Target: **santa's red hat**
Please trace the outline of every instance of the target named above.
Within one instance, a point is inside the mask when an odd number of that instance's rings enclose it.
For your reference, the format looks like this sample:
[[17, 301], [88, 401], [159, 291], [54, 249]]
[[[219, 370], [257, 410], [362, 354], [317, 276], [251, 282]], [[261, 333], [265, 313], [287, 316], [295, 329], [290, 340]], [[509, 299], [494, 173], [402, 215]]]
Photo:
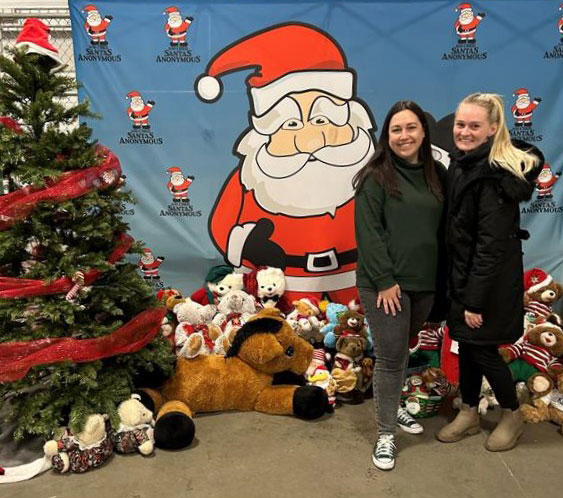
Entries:
[[519, 88], [513, 92], [513, 96], [518, 97], [524, 95], [528, 95], [529, 93], [527, 89], [525, 88]]
[[141, 97], [141, 94], [137, 91], [131, 91], [127, 94], [127, 98], [131, 99], [135, 97]]
[[537, 291], [550, 284], [553, 280], [551, 276], [543, 270], [539, 268], [534, 268], [529, 270], [524, 273], [524, 291], [532, 293]]
[[202, 100], [212, 102], [218, 100], [222, 94], [222, 77], [231, 72], [249, 69], [254, 71], [246, 80], [250, 90], [254, 115], [259, 116], [264, 114], [282, 98], [291, 93], [312, 90], [319, 90], [346, 100], [352, 98], [354, 82], [354, 73], [348, 69], [343, 51], [329, 35], [310, 25], [292, 23], [276, 26], [253, 34], [236, 42], [215, 56], [208, 65], [206, 74], [199, 77], [195, 84], [196, 93]]
[[460, 3], [455, 10], [456, 12], [460, 12], [460, 13], [467, 10], [471, 11], [472, 9], [472, 7], [470, 3]]
[[153, 254], [151, 249], [149, 248], [144, 248], [143, 251], [143, 253], [147, 255], [151, 255]]
[[171, 174], [178, 173], [182, 173], [180, 168], [175, 166], [168, 168], [166, 171]]
[[52, 59], [58, 65], [62, 65], [57, 48], [52, 45], [49, 41], [49, 36], [50, 28], [40, 20], [35, 18], [29, 18], [24, 23], [22, 29], [17, 38], [15, 46], [19, 48], [24, 48], [27, 53], [33, 53], [46, 56]]
[[314, 296], [307, 296], [299, 300], [303, 302], [312, 308], [315, 313], [318, 314], [320, 313], [320, 308], [319, 303], [320, 305], [319, 299]]
[[174, 13], [180, 13], [179, 8], [178, 8], [174, 6], [171, 6], [167, 7], [163, 13], [163, 14], [168, 15]]
[[94, 5], [92, 4], [90, 4], [86, 6], [81, 10], [84, 12], [90, 13], [91, 12], [98, 12], [98, 8]]

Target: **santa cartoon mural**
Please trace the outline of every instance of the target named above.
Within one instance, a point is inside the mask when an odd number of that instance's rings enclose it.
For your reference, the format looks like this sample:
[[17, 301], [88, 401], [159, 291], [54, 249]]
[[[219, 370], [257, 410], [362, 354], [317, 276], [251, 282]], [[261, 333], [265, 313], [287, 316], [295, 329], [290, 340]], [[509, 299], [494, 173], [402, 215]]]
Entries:
[[93, 45], [107, 45], [108, 43], [106, 39], [107, 28], [114, 17], [107, 15], [102, 18], [102, 17], [98, 9], [95, 5], [89, 4], [81, 10], [87, 14], [85, 25], [84, 25], [87, 33], [91, 39], [90, 43]]
[[150, 126], [148, 121], [148, 117], [156, 101], [150, 100], [145, 103], [141, 95], [138, 91], [132, 91], [127, 94], [127, 98], [130, 99], [130, 104], [127, 111], [129, 117], [133, 122], [133, 129], [141, 129], [149, 130]]
[[168, 16], [167, 22], [165, 25], [165, 31], [170, 41], [170, 47], [187, 47], [187, 31], [194, 18], [192, 17], [186, 17], [183, 19], [178, 8], [174, 6], [167, 7], [163, 13]]
[[342, 48], [330, 36], [314, 26], [295, 22], [271, 27], [237, 41], [219, 53], [210, 61], [206, 73], [196, 80], [196, 93], [203, 101], [214, 102], [221, 97], [224, 77], [232, 71], [253, 70], [246, 80], [251, 105], [250, 124], [235, 143], [235, 150], [241, 159], [240, 165], [228, 177], [219, 194], [210, 217], [209, 228], [211, 238], [228, 263], [242, 270], [263, 265], [283, 268], [286, 276], [286, 293], [291, 298], [299, 297], [302, 293], [319, 297], [326, 293], [333, 301], [348, 302], [356, 296], [355, 275], [357, 256], [354, 228], [353, 176], [369, 161], [374, 149], [371, 133], [375, 126], [368, 109], [355, 95], [355, 73], [347, 64]]
[[513, 115], [516, 121], [515, 126], [522, 126], [531, 127], [532, 125], [531, 120], [533, 112], [542, 100], [541, 98], [536, 98], [532, 101], [526, 88], [520, 88], [514, 91], [513, 95], [516, 99], [514, 104], [511, 109]]
[[561, 173], [554, 174], [551, 169], [550, 165], [546, 163], [542, 168], [540, 173], [535, 181], [536, 189], [538, 193], [537, 199], [549, 199], [553, 197], [551, 192], [554, 185], [557, 181], [561, 175]]
[[455, 32], [458, 36], [458, 43], [463, 44], [467, 43], [472, 44], [476, 43], [475, 36], [477, 27], [486, 15], [485, 13], [478, 13], [476, 17], [473, 12], [471, 4], [467, 3], [460, 3], [455, 11], [460, 13], [454, 25]]
[[194, 176], [184, 176], [184, 175], [179, 167], [174, 166], [165, 170], [170, 174], [170, 178], [167, 184], [167, 188], [172, 195], [174, 203], [189, 203], [188, 192], [189, 187], [195, 178]]
[[155, 257], [151, 249], [145, 248], [141, 257], [138, 262], [138, 268], [142, 271], [144, 280], [156, 280], [160, 279], [159, 273], [159, 268], [165, 258], [161, 256], [155, 258]]

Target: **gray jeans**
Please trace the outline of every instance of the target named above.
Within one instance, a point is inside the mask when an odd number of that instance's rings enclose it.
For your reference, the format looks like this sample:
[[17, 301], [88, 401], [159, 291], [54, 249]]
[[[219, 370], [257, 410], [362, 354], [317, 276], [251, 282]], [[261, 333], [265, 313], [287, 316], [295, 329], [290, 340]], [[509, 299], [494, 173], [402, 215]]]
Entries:
[[402, 311], [398, 312], [395, 317], [390, 313], [386, 315], [382, 304], [378, 310], [376, 305], [377, 299], [377, 291], [369, 288], [359, 288], [360, 299], [365, 310], [373, 339], [376, 358], [374, 371], [373, 384], [379, 435], [386, 434], [395, 434], [397, 423], [397, 412], [399, 407], [401, 391], [405, 379], [409, 353], [409, 340], [417, 334], [426, 320], [434, 302], [434, 292], [416, 292], [402, 291], [401, 304]]

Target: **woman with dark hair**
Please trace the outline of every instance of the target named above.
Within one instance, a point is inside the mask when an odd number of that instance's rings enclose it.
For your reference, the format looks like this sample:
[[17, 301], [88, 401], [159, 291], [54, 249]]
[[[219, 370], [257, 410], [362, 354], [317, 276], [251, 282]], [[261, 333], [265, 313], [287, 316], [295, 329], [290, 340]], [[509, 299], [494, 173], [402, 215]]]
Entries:
[[385, 119], [373, 159], [354, 177], [355, 199], [355, 227], [358, 251], [357, 286], [373, 335], [376, 358], [373, 383], [377, 409], [378, 435], [372, 457], [375, 466], [384, 470], [393, 469], [395, 462], [395, 434], [397, 426], [410, 434], [420, 434], [424, 429], [400, 405], [400, 395], [405, 378], [409, 352], [409, 340], [417, 334], [433, 308], [438, 281], [439, 237], [444, 199], [442, 182], [445, 178], [445, 167], [433, 160], [427, 120], [422, 110], [416, 103], [407, 100], [398, 102], [391, 107]]

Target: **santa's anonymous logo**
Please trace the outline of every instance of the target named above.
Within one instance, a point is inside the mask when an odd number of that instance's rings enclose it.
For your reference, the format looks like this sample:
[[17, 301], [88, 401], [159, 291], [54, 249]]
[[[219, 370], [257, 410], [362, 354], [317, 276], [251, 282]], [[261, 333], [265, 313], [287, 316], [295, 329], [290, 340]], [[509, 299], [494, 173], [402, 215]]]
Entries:
[[454, 23], [453, 29], [457, 38], [457, 44], [451, 48], [450, 52], [442, 54], [442, 60], [483, 60], [487, 58], [487, 52], [481, 52], [477, 44], [476, 34], [479, 26], [486, 16], [486, 14], [482, 12], [475, 14], [470, 3], [460, 3], [456, 9], [458, 13], [458, 17]]
[[194, 175], [185, 175], [181, 169], [175, 165], [166, 170], [166, 173], [170, 175], [166, 187], [171, 197], [171, 202], [166, 209], [160, 210], [160, 216], [187, 217], [202, 217], [202, 210], [195, 210], [190, 200], [189, 194], [191, 186], [195, 179]]
[[560, 14], [556, 26], [556, 30], [551, 28], [551, 32], [556, 32], [560, 39], [559, 44], [554, 46], [551, 50], [546, 50], [543, 56], [544, 59], [559, 59], [563, 58], [563, 4], [561, 4], [559, 8]]
[[84, 27], [86, 33], [90, 40], [90, 46], [82, 53], [78, 55], [79, 62], [110, 62], [112, 63], [121, 61], [121, 55], [113, 53], [109, 46], [109, 42], [107, 36], [108, 29], [113, 19], [112, 15], [103, 15], [95, 5], [89, 4], [84, 7], [82, 11], [86, 16]]
[[120, 138], [120, 144], [162, 145], [164, 141], [162, 137], [157, 137], [151, 130], [150, 116], [156, 103], [153, 99], [146, 100], [140, 92], [133, 90], [128, 93], [126, 97], [130, 102], [126, 111], [132, 127], [127, 136]]
[[165, 35], [169, 45], [162, 53], [156, 56], [156, 63], [199, 63], [202, 57], [193, 54], [188, 37], [190, 27], [194, 21], [194, 17], [190, 16], [182, 16], [179, 8], [175, 6], [170, 6], [165, 9], [163, 13], [167, 18], [164, 28]]
[[532, 201], [530, 205], [522, 207], [521, 212], [523, 214], [535, 213], [558, 214], [563, 213], [563, 205], [558, 205], [553, 199], [553, 189], [557, 187], [561, 176], [561, 172], [554, 173], [549, 163], [545, 163], [537, 179], [534, 181], [536, 193], [536, 197]]
[[533, 124], [533, 118], [539, 105], [543, 100], [539, 97], [531, 97], [528, 88], [518, 88], [513, 92], [514, 102], [511, 108], [511, 113], [514, 119], [514, 125], [510, 131], [511, 137], [529, 142], [539, 142], [543, 140], [543, 135], [536, 133]]

